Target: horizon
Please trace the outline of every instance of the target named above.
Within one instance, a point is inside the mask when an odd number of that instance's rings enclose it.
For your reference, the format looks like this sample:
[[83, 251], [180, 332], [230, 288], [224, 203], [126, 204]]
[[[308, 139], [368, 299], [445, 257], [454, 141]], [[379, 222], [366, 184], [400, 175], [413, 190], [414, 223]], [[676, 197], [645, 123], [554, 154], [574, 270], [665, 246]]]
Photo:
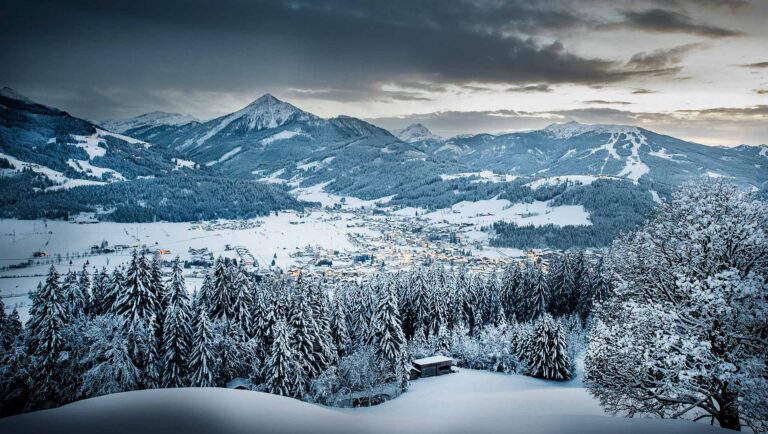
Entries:
[[[612, 124], [580, 122], [572, 119], [567, 119], [547, 124], [540, 127], [490, 132], [459, 133], [450, 135], [444, 135], [437, 133], [428, 125], [420, 121], [416, 121], [393, 128], [387, 128], [377, 124], [375, 119], [360, 119], [386, 130], [396, 136], [400, 132], [413, 126], [420, 126], [425, 128], [430, 132], [447, 140], [460, 137], [465, 137], [486, 134], [497, 136], [508, 134], [531, 132], [544, 130], [553, 126], [571, 124], [593, 126], [607, 125], [648, 129], [640, 125], [628, 124]], [[126, 121], [153, 114], [159, 114], [178, 115], [191, 118], [195, 121], [203, 123], [223, 117], [246, 108], [255, 102], [268, 96], [287, 104], [307, 113], [313, 114], [290, 102], [275, 96], [269, 91], [255, 98], [244, 106], [222, 115], [209, 118], [198, 118], [186, 113], [178, 113], [155, 110], [124, 118], [114, 119], [109, 118], [100, 120], [84, 119], [100, 126], [109, 121]], [[723, 145], [700, 143], [682, 138], [681, 139], [706, 146], [721, 147], [749, 146], [756, 147], [766, 146], [767, 143]], [[7, 90], [18, 97], [28, 99], [35, 103], [39, 102], [8, 86], [3, 86], [3, 90]], [[327, 119], [348, 116], [344, 114], [320, 118]], [[665, 133], [658, 131], [652, 131], [661, 134]]]
[[[351, 115], [392, 131], [420, 122], [440, 136], [525, 131], [573, 120], [585, 124], [629, 124], [697, 143], [728, 146], [765, 144], [768, 136], [768, 60], [760, 51], [768, 42], [768, 3], [747, 0], [711, 1], [678, 0], [671, 2], [582, 0], [550, 1], [532, 5], [521, 2], [424, 2], [414, 5], [368, 2], [230, 2], [222, 4], [196, 0], [180, 11], [171, 2], [135, 2], [104, 7], [98, 0], [69, 3], [12, 0], [4, 4], [0, 20], [0, 58], [7, 67], [0, 71], [0, 82], [36, 100], [87, 120], [123, 119], [155, 111], [185, 114], [207, 120], [238, 110], [258, 95], [270, 93], [322, 118]], [[218, 13], [212, 18], [208, 11], [215, 7]]]

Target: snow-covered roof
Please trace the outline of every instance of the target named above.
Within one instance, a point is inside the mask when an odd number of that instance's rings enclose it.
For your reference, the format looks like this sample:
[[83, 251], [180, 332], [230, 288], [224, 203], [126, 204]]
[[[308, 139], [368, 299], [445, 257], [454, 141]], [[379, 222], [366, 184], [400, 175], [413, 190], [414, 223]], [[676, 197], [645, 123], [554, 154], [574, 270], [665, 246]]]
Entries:
[[428, 357], [414, 360], [413, 363], [417, 365], [427, 365], [448, 362], [453, 362], [452, 358], [439, 355]]

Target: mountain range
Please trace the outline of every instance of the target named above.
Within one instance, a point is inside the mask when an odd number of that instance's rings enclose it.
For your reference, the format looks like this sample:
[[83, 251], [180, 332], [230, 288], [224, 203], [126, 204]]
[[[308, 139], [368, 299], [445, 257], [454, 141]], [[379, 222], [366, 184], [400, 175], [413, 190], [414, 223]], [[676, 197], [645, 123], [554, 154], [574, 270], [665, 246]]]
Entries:
[[[204, 165], [218, 165], [236, 176], [269, 175], [279, 170], [281, 179], [300, 179], [315, 182], [334, 180], [328, 189], [340, 191], [359, 176], [382, 173], [376, 165], [409, 178], [403, 169], [415, 170], [417, 165], [422, 177], [476, 172], [488, 170], [507, 175], [532, 178], [585, 176], [626, 179], [636, 182], [643, 180], [674, 186], [700, 176], [727, 177], [746, 188], [762, 189], [768, 179], [768, 146], [713, 147], [686, 141], [638, 127], [618, 125], [588, 125], [572, 122], [550, 125], [544, 129], [495, 135], [481, 134], [442, 138], [420, 123], [392, 133], [358, 119], [344, 116], [323, 120], [267, 93], [239, 111], [205, 122], [174, 123], [140, 122], [145, 115], [121, 122], [134, 125], [131, 129], [120, 130], [124, 134], [169, 147]], [[395, 184], [388, 194], [399, 193]], [[365, 193], [363, 188], [349, 192]], [[101, 124], [107, 129], [112, 121]], [[361, 171], [354, 170], [361, 165], [366, 169]]]
[[[141, 208], [138, 219], [160, 218], [180, 220], [216, 216], [236, 217], [265, 213], [283, 206], [293, 208], [306, 206], [291, 198], [289, 189], [321, 184], [326, 191], [366, 199], [390, 198], [390, 204], [442, 209], [464, 200], [471, 201], [502, 197], [511, 200], [555, 200], [595, 207], [618, 189], [604, 183], [623, 184], [621, 198], [632, 196], [629, 202], [643, 201], [643, 207], [628, 204], [636, 215], [677, 185], [701, 176], [726, 177], [747, 190], [766, 192], [768, 181], [768, 146], [710, 147], [632, 126], [612, 125], [587, 125], [574, 122], [554, 124], [540, 130], [498, 134], [479, 134], [442, 138], [420, 123], [392, 133], [355, 117], [343, 116], [325, 119], [266, 94], [237, 111], [204, 122], [183, 114], [154, 112], [128, 119], [110, 120], [96, 124], [32, 101], [9, 88], [0, 90], [0, 170], [5, 175], [24, 175], [24, 181], [4, 175], [2, 183], [17, 182], [0, 197], [4, 216], [62, 216], [61, 212], [39, 211], [41, 199], [49, 207], [80, 211], [61, 204], [61, 195], [94, 197], [87, 209], [125, 208], [122, 219], [133, 219], [130, 207]], [[220, 194], [220, 203], [228, 203], [223, 182], [236, 182], [239, 194], [256, 188], [264, 200], [253, 209], [241, 203], [220, 214], [205, 207], [203, 197], [196, 198], [195, 213], [182, 211], [177, 218], [165, 204], [170, 194], [159, 187], [183, 192], [185, 207], [199, 193], [200, 179]], [[133, 183], [153, 184], [151, 201], [130, 199]], [[158, 214], [148, 203], [166, 210]], [[614, 221], [627, 210], [615, 211]]]

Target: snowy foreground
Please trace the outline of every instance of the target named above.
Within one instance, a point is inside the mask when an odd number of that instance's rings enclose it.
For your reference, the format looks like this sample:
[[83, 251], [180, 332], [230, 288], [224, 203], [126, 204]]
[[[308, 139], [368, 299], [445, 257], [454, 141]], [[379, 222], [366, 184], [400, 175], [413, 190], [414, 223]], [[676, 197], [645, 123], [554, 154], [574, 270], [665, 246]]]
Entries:
[[398, 398], [376, 407], [356, 409], [339, 409], [324, 407], [270, 394], [217, 388], [201, 389], [162, 389], [122, 393], [84, 400], [60, 408], [0, 419], [0, 432], [5, 434], [42, 433], [195, 433], [427, 433], [675, 433], [723, 432], [718, 428], [701, 423], [677, 420], [628, 419], [608, 416], [580, 385], [578, 379], [563, 383], [550, 382], [517, 375], [508, 375], [462, 369], [458, 374], [422, 379], [412, 382], [410, 391]]

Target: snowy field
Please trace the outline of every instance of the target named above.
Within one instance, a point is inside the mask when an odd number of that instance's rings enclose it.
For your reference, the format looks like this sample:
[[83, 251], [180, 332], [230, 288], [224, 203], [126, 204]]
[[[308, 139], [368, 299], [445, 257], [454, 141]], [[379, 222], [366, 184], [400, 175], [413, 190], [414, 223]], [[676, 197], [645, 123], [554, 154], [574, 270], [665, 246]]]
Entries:
[[[110, 254], [78, 257], [90, 253], [90, 247], [106, 241], [111, 245], [145, 245], [151, 249], [168, 249], [171, 253], [164, 258], [169, 260], [178, 255], [183, 260], [190, 258], [189, 248], [208, 248], [215, 256], [233, 254], [225, 250], [226, 244], [245, 246], [263, 268], [268, 266], [275, 254], [276, 265], [285, 268], [295, 264], [296, 259], [290, 254], [307, 246], [351, 252], [356, 249], [348, 240], [347, 234], [375, 236], [381, 235], [365, 227], [347, 227], [357, 222], [353, 214], [315, 211], [304, 217], [287, 211], [258, 220], [261, 226], [245, 229], [223, 229], [205, 230], [190, 223], [156, 223], [128, 224], [104, 222], [96, 224], [77, 224], [61, 221], [0, 220], [0, 265], [5, 266], [20, 263], [32, 258], [34, 251], [46, 251], [61, 274], [71, 270], [80, 271], [87, 260], [91, 267], [111, 269], [130, 260], [130, 249]], [[50, 266], [49, 262], [34, 266], [0, 272], [0, 292], [8, 309], [18, 305], [25, 320], [29, 290], [34, 290]], [[190, 291], [200, 285], [199, 279], [186, 279]], [[56, 262], [56, 255], [61, 255], [62, 263]]]
[[73, 403], [60, 408], [0, 419], [0, 431], [5, 434], [56, 433], [182, 433], [189, 434], [219, 432], [234, 433], [326, 433], [333, 434], [356, 433], [563, 433], [699, 433], [724, 431], [706, 424], [675, 420], [628, 419], [608, 416], [581, 386], [578, 379], [563, 383], [540, 380], [517, 375], [509, 375], [461, 369], [458, 374], [422, 379], [412, 382], [410, 391], [395, 399], [375, 407], [355, 409], [329, 408], [264, 393], [214, 388], [208, 389], [162, 389], [114, 394]]

